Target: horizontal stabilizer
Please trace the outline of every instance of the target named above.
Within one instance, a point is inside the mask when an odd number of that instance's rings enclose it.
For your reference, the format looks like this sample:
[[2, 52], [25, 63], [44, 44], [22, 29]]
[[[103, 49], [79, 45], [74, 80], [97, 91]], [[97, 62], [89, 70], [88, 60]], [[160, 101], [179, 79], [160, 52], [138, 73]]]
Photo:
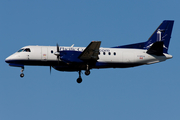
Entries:
[[160, 56], [164, 55], [163, 54], [163, 43], [164, 45], [163, 41], [158, 42], [160, 41], [153, 43], [153, 45], [148, 49], [147, 53], [150, 54]]

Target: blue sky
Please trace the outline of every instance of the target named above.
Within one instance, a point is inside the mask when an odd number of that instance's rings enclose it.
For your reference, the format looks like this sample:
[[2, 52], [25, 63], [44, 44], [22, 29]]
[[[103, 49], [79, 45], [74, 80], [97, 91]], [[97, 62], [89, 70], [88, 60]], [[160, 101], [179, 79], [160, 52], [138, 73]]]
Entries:
[[[106, 120], [117, 120], [121, 119], [126, 120], [158, 120], [160, 119], [167, 120], [171, 119], [176, 120], [180, 120], [180, 91], [179, 62], [180, 58], [179, 51], [179, 43], [178, 39], [180, 24], [179, 8], [180, 1], [176, 0], [153, 0], [149, 1], [139, 0], [134, 1], [104, 0], [56, 0], [52, 1], [48, 0], [35, 0], [27, 1], [19, 0], [15, 1], [11, 0], [2, 0], [0, 3], [0, 48], [1, 52], [0, 73], [0, 119], [3, 120], [57, 120], [61, 119], [66, 120], [97, 120], [101, 119]], [[60, 72], [53, 69], [51, 75], [48, 67], [29, 66], [25, 67], [25, 76], [23, 79], [19, 77], [20, 73], [20, 68], [10, 67], [5, 63], [4, 59], [22, 47], [28, 45], [45, 45], [54, 46], [58, 43], [61, 46], [69, 46], [73, 45], [86, 47], [91, 41], [95, 40], [102, 41], [101, 47], [110, 47], [146, 41], [163, 20], [175, 20], [169, 49], [169, 53], [173, 55], [173, 59], [168, 60], [160, 63], [132, 68], [122, 69], [114, 69], [92, 70], [90, 76], [82, 75], [84, 81], [80, 84], [76, 84], [76, 80], [78, 76], [78, 72]]]

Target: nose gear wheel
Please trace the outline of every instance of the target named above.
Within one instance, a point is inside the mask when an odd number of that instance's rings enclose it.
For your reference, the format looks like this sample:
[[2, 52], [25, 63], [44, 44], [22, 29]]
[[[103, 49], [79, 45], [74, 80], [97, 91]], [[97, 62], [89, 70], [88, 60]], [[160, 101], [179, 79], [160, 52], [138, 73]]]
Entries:
[[21, 73], [20, 76], [22, 79], [24, 77], [24, 73]]
[[23, 78], [24, 76], [23, 70], [24, 72], [24, 67], [22, 67], [20, 77]]

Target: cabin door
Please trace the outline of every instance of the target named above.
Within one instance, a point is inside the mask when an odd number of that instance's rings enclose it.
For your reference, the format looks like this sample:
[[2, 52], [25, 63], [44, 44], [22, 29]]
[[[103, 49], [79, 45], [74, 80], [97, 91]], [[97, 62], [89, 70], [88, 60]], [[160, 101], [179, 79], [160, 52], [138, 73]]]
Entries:
[[41, 60], [43, 61], [47, 61], [48, 57], [47, 59], [48, 56], [47, 55], [47, 47], [41, 47]]

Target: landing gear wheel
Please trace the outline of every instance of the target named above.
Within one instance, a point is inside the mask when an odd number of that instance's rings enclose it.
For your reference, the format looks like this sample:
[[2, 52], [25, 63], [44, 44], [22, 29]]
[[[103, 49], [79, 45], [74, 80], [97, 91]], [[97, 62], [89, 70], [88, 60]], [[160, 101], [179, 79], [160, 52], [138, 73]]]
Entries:
[[90, 73], [89, 69], [88, 71], [87, 69], [85, 72], [85, 75], [89, 75]]
[[77, 81], [77, 83], [81, 83], [82, 82], [82, 78], [78, 78]]
[[23, 78], [24, 76], [23, 72], [22, 74], [21, 72], [20, 77]]

